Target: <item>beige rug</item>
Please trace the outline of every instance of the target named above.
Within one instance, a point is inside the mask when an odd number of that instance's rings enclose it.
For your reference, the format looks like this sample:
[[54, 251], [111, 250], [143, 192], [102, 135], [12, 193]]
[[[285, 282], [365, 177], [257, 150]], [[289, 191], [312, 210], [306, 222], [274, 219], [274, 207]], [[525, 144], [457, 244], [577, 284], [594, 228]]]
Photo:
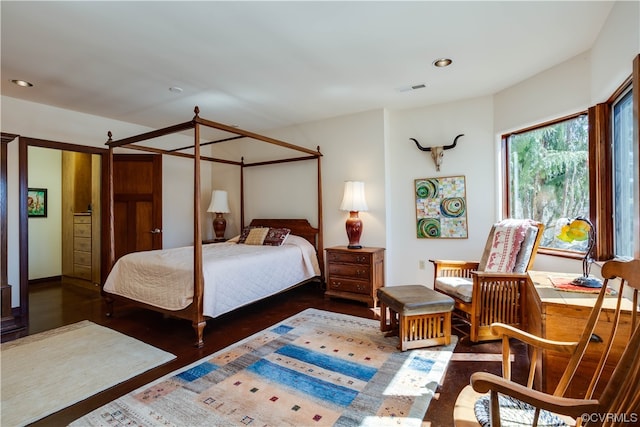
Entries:
[[88, 321], [77, 323], [3, 344], [0, 348], [1, 380], [1, 406], [0, 425], [5, 426], [25, 425], [40, 419], [175, 358], [175, 356], [130, 337]]

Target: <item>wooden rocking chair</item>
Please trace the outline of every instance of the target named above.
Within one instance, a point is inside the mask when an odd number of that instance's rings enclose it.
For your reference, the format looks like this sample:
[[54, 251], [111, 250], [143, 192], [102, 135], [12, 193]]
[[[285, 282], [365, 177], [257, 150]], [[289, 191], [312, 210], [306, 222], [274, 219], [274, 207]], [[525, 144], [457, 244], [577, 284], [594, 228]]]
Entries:
[[[510, 220], [502, 221], [492, 226], [480, 261], [430, 260], [434, 265], [434, 289], [449, 296], [454, 299], [454, 314], [460, 314], [470, 325], [470, 340], [474, 342], [500, 339], [491, 331], [491, 324], [498, 322], [522, 328], [524, 300], [525, 294], [524, 289], [527, 279], [527, 270], [532, 266], [543, 234], [544, 226], [540, 223], [529, 220]], [[515, 229], [524, 234], [515, 239]]]
[[[503, 378], [484, 372], [477, 372], [471, 375], [471, 385], [465, 387], [459, 395], [454, 410], [454, 422], [457, 427], [488, 425], [495, 427], [512, 424], [509, 419], [515, 418], [518, 425], [585, 425], [624, 426], [640, 424], [640, 331], [638, 315], [638, 292], [640, 288], [640, 259], [629, 261], [608, 261], [601, 270], [605, 281], [578, 342], [559, 342], [542, 339], [507, 325], [496, 324], [492, 326], [494, 333], [501, 335], [503, 340]], [[620, 280], [620, 286], [615, 311], [607, 314], [611, 320], [610, 335], [602, 337], [602, 342], [596, 345], [603, 347], [598, 365], [590, 367], [593, 375], [583, 398], [563, 397], [571, 380], [581, 363], [599, 319], [607, 287], [610, 280]], [[536, 371], [537, 351], [559, 351], [570, 356], [569, 362], [553, 394], [546, 394], [532, 388]], [[526, 386], [510, 381], [510, 336], [527, 344], [531, 350], [529, 377]], [[633, 291], [630, 321], [630, 337], [627, 327], [619, 327], [623, 302], [630, 303], [621, 295], [628, 285]], [[611, 351], [615, 336], [624, 332], [625, 348], [622, 354]], [[614, 370], [600, 395], [595, 397], [600, 387], [607, 364], [614, 364]]]

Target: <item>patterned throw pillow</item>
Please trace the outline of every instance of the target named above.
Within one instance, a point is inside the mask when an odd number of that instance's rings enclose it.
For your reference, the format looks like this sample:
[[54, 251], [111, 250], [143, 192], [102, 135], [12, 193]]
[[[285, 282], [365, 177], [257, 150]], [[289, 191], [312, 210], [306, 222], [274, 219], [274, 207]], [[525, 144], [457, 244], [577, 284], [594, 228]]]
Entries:
[[263, 244], [271, 246], [278, 246], [282, 245], [290, 233], [290, 229], [286, 228], [270, 228], [264, 240]]
[[253, 227], [244, 227], [243, 230], [242, 230], [237, 242], [239, 244], [244, 244], [249, 234], [249, 233]]
[[269, 232], [269, 228], [252, 228], [249, 232], [247, 237], [244, 243], [248, 245], [262, 245], [268, 232]]

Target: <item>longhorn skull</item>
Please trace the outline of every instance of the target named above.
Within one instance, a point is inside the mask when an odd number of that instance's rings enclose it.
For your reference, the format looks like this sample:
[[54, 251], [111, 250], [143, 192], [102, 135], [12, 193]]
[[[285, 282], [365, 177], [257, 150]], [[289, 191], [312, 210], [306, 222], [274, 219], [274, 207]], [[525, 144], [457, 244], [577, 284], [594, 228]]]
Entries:
[[461, 134], [456, 136], [452, 144], [443, 146], [429, 147], [425, 147], [421, 146], [419, 142], [414, 138], [410, 138], [410, 140], [414, 141], [416, 145], [421, 151], [425, 151], [430, 152], [436, 166], [436, 171], [440, 171], [440, 166], [443, 160], [444, 150], [453, 149], [457, 144], [457, 140], [465, 134]]

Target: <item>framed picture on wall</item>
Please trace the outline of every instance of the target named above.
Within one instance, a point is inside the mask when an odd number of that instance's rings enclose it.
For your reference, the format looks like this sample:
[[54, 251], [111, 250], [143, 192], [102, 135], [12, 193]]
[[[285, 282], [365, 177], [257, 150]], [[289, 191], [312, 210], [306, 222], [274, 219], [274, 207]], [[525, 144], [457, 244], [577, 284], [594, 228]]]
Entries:
[[28, 217], [47, 217], [47, 189], [41, 188], [28, 188], [27, 205]]
[[467, 222], [466, 186], [464, 176], [443, 177], [415, 179], [414, 188], [416, 200], [416, 230], [418, 238], [468, 238]]

